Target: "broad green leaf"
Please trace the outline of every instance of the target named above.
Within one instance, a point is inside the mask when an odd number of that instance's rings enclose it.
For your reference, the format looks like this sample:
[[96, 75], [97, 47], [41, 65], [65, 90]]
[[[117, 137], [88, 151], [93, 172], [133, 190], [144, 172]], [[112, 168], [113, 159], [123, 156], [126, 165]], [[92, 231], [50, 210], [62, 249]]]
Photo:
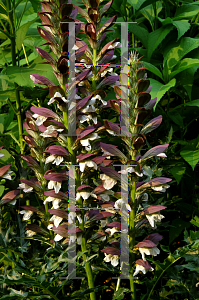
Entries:
[[192, 98], [192, 94], [193, 84], [194, 76], [198, 68], [198, 66], [194, 66], [194, 67], [189, 68], [179, 73], [176, 78], [178, 83], [179, 81], [180, 83], [186, 91], [188, 95], [190, 101]]
[[169, 78], [171, 79], [176, 75], [181, 72], [187, 69], [192, 67], [197, 66], [199, 67], [199, 59], [186, 58], [182, 60], [176, 65], [174, 70], [170, 73]]
[[189, 30], [190, 26], [191, 26], [188, 20], [181, 20], [177, 21], [173, 20], [169, 17], [165, 18], [167, 19], [162, 19], [158, 17], [157, 17], [160, 22], [165, 26], [165, 25], [172, 24], [177, 28], [178, 32], [178, 37], [177, 41], [183, 36], [185, 32]]
[[197, 100], [194, 100], [184, 104], [184, 106], [198, 106], [199, 108], [199, 99], [195, 99]]
[[8, 75], [9, 79], [11, 82], [15, 82], [19, 85], [22, 86], [33, 87], [36, 85], [30, 78], [30, 73], [35, 73], [46, 77], [50, 80], [56, 84], [58, 84], [58, 82], [55, 76], [52, 71], [52, 67], [50, 65], [44, 64], [38, 64], [38, 62], [41, 62], [41, 59], [36, 59], [31, 66], [26, 67], [10, 66], [6, 68], [6, 75]]
[[9, 152], [5, 149], [1, 149], [1, 154], [2, 152], [5, 156], [0, 159], [0, 166], [5, 165], [12, 161], [13, 161], [13, 159]]
[[146, 69], [156, 75], [163, 80], [162, 74], [161, 73], [159, 69], [152, 64], [144, 61], [142, 61], [142, 64], [145, 68], [146, 66]]
[[185, 228], [189, 228], [190, 227], [190, 223], [182, 220], [183, 219], [177, 218], [172, 221], [171, 227], [169, 233], [169, 244], [171, 244], [171, 243], [175, 238], [179, 237], [179, 235]]
[[19, 51], [20, 49], [21, 51], [23, 41], [24, 41], [26, 34], [31, 24], [35, 22], [35, 20], [31, 21], [30, 21], [26, 23], [19, 28], [16, 33], [16, 45]]
[[185, 32], [186, 32], [190, 29], [191, 25], [188, 20], [180, 20], [178, 21], [172, 21], [173, 25], [177, 28], [178, 32], [178, 37], [177, 41], [183, 36]]
[[147, 47], [147, 42], [149, 33], [148, 32], [146, 29], [136, 24], [133, 24], [131, 23], [127, 26], [129, 27], [129, 31], [133, 33], [141, 42], [146, 49]]
[[177, 184], [179, 184], [182, 178], [184, 173], [185, 173], [186, 169], [186, 167], [182, 165], [178, 165], [180, 166], [175, 166], [173, 167], [169, 170], [172, 175], [173, 175], [177, 182]]
[[184, 125], [183, 122], [183, 118], [182, 116], [178, 111], [174, 110], [170, 112], [168, 112], [169, 119], [170, 117], [173, 122], [181, 127], [185, 126]]
[[170, 32], [173, 28], [173, 25], [168, 25], [166, 26], [161, 27], [154, 31], [150, 33], [149, 34], [147, 44], [147, 57], [149, 61], [154, 51]]
[[167, 91], [171, 88], [175, 86], [176, 82], [176, 78], [175, 80], [174, 78], [165, 85], [161, 83], [154, 79], [150, 79], [150, 82], [152, 85], [151, 97], [152, 99], [156, 97], [157, 97], [157, 99], [156, 103], [154, 107], [154, 111], [158, 103], [162, 98]]
[[180, 20], [184, 18], [189, 19], [193, 18], [198, 12], [198, 7], [197, 5], [187, 4], [182, 4], [184, 5], [180, 5], [180, 6], [176, 11], [175, 16], [175, 20]]
[[153, 29], [153, 22], [154, 24], [155, 15], [153, 5], [148, 5], [148, 6], [140, 10], [139, 13], [140, 11], [142, 15], [148, 20], [150, 24], [152, 29]]
[[163, 67], [164, 69], [166, 64], [169, 70], [170, 70], [178, 63], [179, 63], [182, 58], [191, 51], [199, 47], [199, 39], [197, 38], [183, 37], [177, 42], [178, 43], [174, 42], [168, 45], [169, 46], [165, 48], [164, 55]]
[[182, 150], [180, 153], [180, 154], [183, 158], [192, 168], [194, 170], [195, 167], [199, 161], [199, 150], [194, 150], [196, 151], [190, 150], [186, 149], [188, 150]]

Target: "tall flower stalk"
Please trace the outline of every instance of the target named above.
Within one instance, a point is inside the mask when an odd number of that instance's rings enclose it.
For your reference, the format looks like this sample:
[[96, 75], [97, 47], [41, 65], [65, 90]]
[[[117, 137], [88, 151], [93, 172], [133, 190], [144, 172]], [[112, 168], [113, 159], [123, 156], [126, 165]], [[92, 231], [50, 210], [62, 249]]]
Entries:
[[[153, 178], [153, 173], [149, 174], [146, 162], [154, 157], [165, 157], [164, 152], [169, 145], [160, 145], [150, 149], [144, 154], [146, 143], [146, 134], [154, 130], [161, 124], [162, 116], [157, 117], [143, 125], [156, 101], [150, 97], [151, 86], [136, 53], [130, 53], [129, 60], [119, 76], [110, 66], [110, 61], [115, 60], [114, 50], [121, 46], [119, 39], [114, 39], [102, 47], [102, 43], [106, 36], [106, 32], [116, 19], [116, 15], [109, 19], [100, 27], [102, 17], [111, 5], [112, 1], [100, 8], [100, 1], [84, 1], [85, 10], [70, 3], [65, 3], [53, 1], [42, 1], [42, 11], [39, 15], [43, 23], [38, 29], [39, 33], [47, 42], [53, 52], [53, 56], [40, 48], [36, 48], [38, 52], [52, 67], [59, 84], [57, 86], [47, 78], [37, 74], [31, 74], [31, 79], [36, 83], [46, 85], [49, 89], [50, 99], [47, 104], [57, 111], [46, 108], [33, 106], [27, 113], [27, 120], [24, 125], [28, 135], [24, 137], [31, 150], [31, 156], [21, 156], [27, 163], [29, 168], [33, 171], [34, 177], [29, 180], [23, 180], [19, 187], [26, 193], [34, 192], [38, 195], [39, 206], [35, 207], [28, 203], [21, 212], [25, 221], [30, 220], [33, 214], [37, 214], [36, 220], [40, 219], [41, 226], [29, 222], [26, 234], [32, 236], [39, 233], [47, 235], [53, 245], [65, 238], [64, 243], [81, 245], [89, 289], [94, 289], [94, 262], [87, 259], [99, 248], [97, 256], [102, 261], [102, 251], [105, 255], [103, 264], [110, 262], [114, 268], [113, 272], [119, 274], [119, 258], [129, 254], [129, 268], [131, 299], [136, 300], [136, 288], [134, 282], [135, 277], [140, 271], [144, 273], [154, 270], [144, 256], [160, 254], [157, 246], [162, 237], [159, 233], [154, 233], [142, 238], [142, 229], [156, 228], [156, 224], [164, 217], [159, 212], [167, 207], [159, 204], [153, 205], [148, 204], [149, 195], [145, 192], [150, 189], [160, 192], [164, 192], [168, 186], [169, 178], [161, 177]], [[81, 31], [86, 34], [89, 46], [77, 36], [73, 49], [77, 53], [68, 55], [68, 36], [69, 26], [68, 22], [75, 22], [75, 34]], [[69, 75], [70, 63], [76, 58], [75, 79]], [[75, 196], [75, 204], [77, 220], [75, 221], [75, 211], [68, 205], [70, 195]], [[107, 93], [114, 87], [117, 99], [107, 99]], [[88, 22], [85, 24], [76, 19], [78, 11]], [[76, 125], [76, 136], [69, 136], [70, 130]], [[90, 300], [96, 300], [95, 290], [90, 293]], [[68, 185], [71, 179], [76, 180], [75, 187]], [[129, 217], [129, 229], [123, 225], [122, 220], [127, 222]], [[120, 246], [122, 235], [126, 237], [124, 244]], [[84, 211], [85, 206], [95, 209]], [[117, 163], [124, 167], [118, 171]], [[142, 257], [137, 260], [138, 250]], [[123, 125], [119, 126], [121, 114]], [[70, 168], [76, 164], [75, 172]], [[116, 123], [109, 121], [115, 117]], [[120, 287], [120, 277], [116, 289]], [[125, 263], [121, 262], [121, 268], [123, 268]], [[125, 253], [128, 245], [129, 253]], [[128, 89], [128, 96], [124, 93]], [[75, 222], [75, 227], [70, 229]]]

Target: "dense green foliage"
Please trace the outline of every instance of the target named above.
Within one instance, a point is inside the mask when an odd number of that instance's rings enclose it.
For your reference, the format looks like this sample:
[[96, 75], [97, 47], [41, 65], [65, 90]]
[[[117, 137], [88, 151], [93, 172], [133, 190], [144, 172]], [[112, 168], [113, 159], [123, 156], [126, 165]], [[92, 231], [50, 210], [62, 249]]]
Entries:
[[[165, 220], [159, 227], [159, 233], [164, 236], [161, 245], [162, 250], [159, 257], [149, 259], [155, 270], [154, 274], [140, 275], [137, 293], [142, 300], [181, 299], [199, 300], [199, 252], [199, 192], [199, 133], [198, 129], [199, 107], [199, 30], [199, 1], [191, 0], [187, 1], [123, 0], [113, 0], [112, 6], [102, 18], [103, 23], [117, 13], [117, 21], [129, 22], [129, 50], [137, 50], [152, 85], [151, 98], [158, 98], [152, 113], [153, 118], [161, 114], [164, 118], [161, 126], [147, 137], [148, 149], [158, 144], [168, 144], [167, 159], [162, 159], [160, 168], [158, 157], [156, 167], [145, 170], [149, 179], [155, 176], [165, 176], [173, 179], [170, 189], [152, 200], [154, 205], [162, 204], [167, 207], [164, 214]], [[13, 14], [10, 15], [6, 0], [0, 0], [0, 145], [4, 148], [0, 150], [5, 156], [0, 159], [0, 168], [11, 163], [12, 181], [1, 178], [0, 187], [0, 197], [19, 186], [20, 179], [28, 179], [29, 171], [26, 162], [21, 160], [21, 154], [30, 155], [30, 151], [23, 139], [25, 128], [20, 134], [20, 122], [23, 123], [26, 117], [25, 112], [32, 106], [41, 106], [48, 107], [47, 103], [50, 99], [48, 89], [30, 80], [30, 73], [41, 74], [56, 84], [59, 84], [49, 64], [40, 64], [45, 61], [38, 55], [35, 46], [41, 47], [48, 52], [52, 53], [37, 31], [37, 25], [42, 24], [36, 13], [42, 9], [38, 0], [12, 1]], [[0, 207], [0, 299], [7, 299], [69, 299], [89, 299], [90, 290], [84, 280], [59, 279], [67, 276], [68, 260], [67, 255], [68, 247], [63, 248], [57, 243], [53, 249], [45, 231], [36, 237], [24, 237], [27, 224], [10, 204], [1, 199]], [[115, 292], [116, 280], [111, 279], [115, 271], [113, 266], [103, 264], [103, 266], [94, 268], [95, 280], [97, 284], [95, 288], [99, 299], [128, 299], [129, 285], [124, 279], [119, 290]], [[115, 23], [107, 33], [106, 43], [120, 36], [120, 24]], [[31, 205], [37, 205], [38, 199], [31, 193], [18, 199], [18, 208], [31, 200]], [[81, 259], [82, 252], [77, 253], [77, 277], [85, 277], [84, 264]], [[120, 64], [120, 50], [116, 49], [117, 59]], [[111, 99], [115, 98], [115, 94], [109, 91], [108, 96]], [[76, 1], [72, 1], [73, 4], [84, 7]]]

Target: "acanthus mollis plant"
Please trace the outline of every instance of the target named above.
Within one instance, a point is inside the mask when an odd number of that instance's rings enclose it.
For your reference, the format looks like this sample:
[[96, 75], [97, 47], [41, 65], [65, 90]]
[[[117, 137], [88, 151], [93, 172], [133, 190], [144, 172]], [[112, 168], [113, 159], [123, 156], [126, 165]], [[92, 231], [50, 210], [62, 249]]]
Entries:
[[[137, 58], [130, 57], [130, 71], [128, 75], [120, 76], [120, 82], [129, 88], [130, 126], [121, 127], [117, 124], [103, 118], [103, 114], [108, 111], [112, 119], [114, 112], [111, 108], [116, 109], [118, 124], [122, 91], [119, 87], [118, 76], [109, 65], [109, 61], [115, 58], [113, 49], [121, 46], [117, 38], [101, 47], [102, 42], [106, 36], [106, 31], [115, 20], [115, 15], [100, 28], [101, 17], [111, 5], [112, 0], [100, 9], [100, 1], [84, 2], [86, 11], [69, 4], [51, 1], [42, 1], [43, 11], [40, 15], [45, 29], [38, 28], [40, 33], [50, 46], [55, 55], [56, 59], [41, 49], [37, 50], [52, 66], [59, 83], [57, 86], [44, 77], [36, 74], [30, 74], [34, 82], [48, 86], [50, 95], [49, 105], [56, 104], [56, 113], [47, 108], [37, 107], [32, 107], [31, 112], [27, 112], [27, 120], [25, 127], [29, 136], [24, 137], [31, 149], [32, 157], [22, 156], [36, 176], [28, 180], [22, 178], [20, 187], [26, 194], [33, 191], [38, 195], [39, 205], [35, 207], [28, 202], [21, 212], [25, 221], [36, 215], [40, 225], [28, 223], [27, 235], [48, 234], [45, 227], [49, 229], [51, 242], [61, 241], [65, 237], [64, 243], [74, 244], [77, 238], [83, 252], [83, 261], [87, 260], [85, 252], [89, 250], [89, 256], [96, 252], [96, 245], [105, 255], [105, 262], [110, 262], [116, 268], [115, 273], [120, 273], [118, 268], [120, 252], [120, 232], [126, 233], [128, 228], [121, 228], [119, 208], [127, 217], [130, 210], [130, 230], [129, 234], [130, 262], [130, 276], [136, 275], [140, 270], [144, 272], [152, 268], [144, 256], [150, 254], [155, 255], [159, 253], [157, 246], [162, 237], [158, 233], [148, 235], [142, 240], [136, 238], [139, 227], [147, 227], [150, 223], [153, 228], [163, 217], [159, 212], [165, 208], [163, 205], [143, 206], [143, 210], [139, 209], [143, 200], [147, 200], [148, 196], [144, 191], [150, 187], [164, 191], [166, 183], [171, 180], [162, 177], [146, 180], [144, 169], [146, 160], [165, 151], [168, 145], [161, 146], [161, 151], [153, 148], [141, 156], [142, 150], [146, 144], [145, 134], [158, 126], [161, 122], [161, 117], [154, 119], [142, 128], [141, 123], [155, 103], [146, 91], [150, 82], [144, 77], [144, 68], [139, 69]], [[57, 23], [66, 21], [77, 21], [77, 33], [80, 28], [86, 34], [91, 48], [80, 39], [76, 38], [76, 63], [85, 64], [76, 67], [77, 77], [68, 83], [69, 76], [68, 72], [70, 62], [68, 54], [68, 28], [67, 23], [62, 23], [60, 28]], [[76, 179], [76, 207], [84, 208], [88, 205], [96, 210], [73, 212], [68, 205], [68, 190], [74, 192], [74, 187], [69, 185], [70, 178]], [[94, 288], [94, 278], [91, 264], [88, 260], [85, 264], [89, 288]], [[114, 86], [118, 95], [117, 99], [106, 101], [106, 90]], [[75, 113], [77, 136], [69, 136], [69, 125], [74, 124], [73, 117]], [[77, 11], [88, 21], [85, 26], [76, 19]], [[112, 165], [118, 162], [126, 167], [120, 172]], [[75, 218], [77, 214], [76, 229], [71, 232], [70, 227]], [[131, 279], [132, 298], [135, 299], [134, 281]], [[135, 260], [137, 248], [142, 255], [142, 259]], [[70, 165], [77, 165], [75, 174], [71, 173]], [[90, 292], [90, 299], [95, 300], [95, 291]], [[122, 176], [130, 173], [129, 183]], [[101, 252], [97, 251], [98, 258], [102, 260]], [[121, 194], [122, 180], [125, 188]], [[138, 182], [140, 177], [144, 178], [143, 182]], [[114, 144], [120, 144], [120, 149]], [[110, 246], [106, 248], [108, 240]], [[77, 103], [72, 103], [75, 98]], [[117, 239], [111, 240], [116, 235]]]
[[[121, 99], [120, 112], [122, 113], [123, 123], [121, 127], [117, 124], [109, 121], [105, 121], [106, 130], [112, 135], [111, 144], [101, 142], [100, 145], [104, 155], [109, 156], [116, 163], [120, 162], [123, 169], [117, 172], [110, 166], [101, 169], [106, 175], [102, 175], [103, 183], [103, 187], [110, 190], [117, 181], [122, 187], [121, 192], [113, 195], [117, 197], [120, 194], [120, 198], [113, 204], [110, 200], [107, 204], [114, 209], [121, 209], [121, 214], [125, 220], [125, 215], [129, 210], [129, 237], [126, 239], [129, 246], [129, 269], [131, 296], [132, 300], [136, 298], [134, 281], [135, 277], [140, 271], [145, 274], [147, 270], [153, 271], [152, 267], [147, 261], [145, 255], [151, 255], [156, 256], [160, 251], [157, 246], [162, 237], [159, 233], [154, 233], [150, 234], [142, 240], [143, 231], [147, 233], [147, 228], [156, 229], [156, 223], [159, 223], [164, 217], [160, 212], [167, 207], [160, 204], [154, 205], [147, 204], [149, 197], [147, 190], [151, 189], [152, 191], [165, 192], [169, 186], [170, 178], [162, 177], [151, 178], [153, 174], [154, 165], [151, 160], [155, 157], [166, 157], [165, 152], [169, 145], [168, 144], [156, 146], [143, 153], [146, 147], [146, 135], [156, 129], [162, 123], [162, 117], [161, 115], [149, 121], [143, 126], [144, 120], [148, 118], [157, 98], [151, 99], [150, 92], [151, 88], [150, 83], [140, 62], [136, 53], [130, 53], [128, 62], [123, 69], [120, 75], [121, 86], [115, 86], [115, 90], [117, 99]], [[105, 254], [105, 260], [115, 266], [119, 264], [119, 254], [120, 236], [117, 242], [112, 246], [102, 250]], [[122, 232], [120, 225], [110, 223], [106, 225], [112, 228], [111, 236], [115, 233]], [[117, 148], [118, 139], [122, 140], [122, 151]], [[142, 258], [137, 259], [138, 250], [142, 256]], [[125, 252], [125, 245], [122, 245], [121, 251]], [[119, 181], [117, 173], [122, 174]], [[118, 280], [117, 289], [119, 288], [120, 282]], [[151, 164], [147, 165], [149, 159]], [[110, 228], [105, 231], [110, 232]], [[115, 107], [116, 111], [119, 109]]]
[[[67, 194], [70, 169], [69, 165], [80, 165], [76, 170], [76, 200], [80, 207], [88, 205], [97, 207], [96, 203], [102, 199], [106, 200], [110, 198], [111, 193], [97, 184], [93, 184], [94, 178], [98, 181], [99, 165], [105, 166], [112, 161], [106, 161], [106, 157], [97, 155], [100, 150], [99, 143], [95, 143], [99, 138], [98, 132], [106, 130], [98, 120], [99, 112], [103, 111], [103, 106], [110, 107], [104, 99], [106, 95], [102, 88], [112, 85], [118, 80], [119, 76], [106, 66], [94, 68], [94, 75], [90, 71], [91, 67], [76, 67], [76, 73], [80, 72], [72, 83], [68, 82], [69, 75], [68, 36], [68, 25], [62, 23], [58, 31], [58, 22], [73, 21], [77, 12], [77, 8], [70, 4], [64, 4], [60, 2], [48, 1], [42, 1], [43, 10], [40, 15], [45, 29], [38, 28], [40, 35], [47, 41], [55, 55], [56, 59], [42, 49], [36, 48], [40, 55], [47, 59], [47, 63], [51, 64], [58, 81], [58, 86], [44, 77], [36, 74], [31, 74], [31, 79], [36, 83], [45, 85], [49, 87], [50, 98], [49, 105], [55, 102], [57, 113], [43, 107], [33, 107], [27, 113], [27, 120], [25, 124], [25, 129], [29, 135], [24, 137], [31, 150], [31, 156], [22, 156], [29, 168], [33, 171], [35, 176], [29, 180], [21, 179], [20, 189], [27, 193], [35, 192], [39, 204], [37, 208], [28, 199], [25, 206], [21, 206], [24, 221], [29, 220], [26, 233], [29, 238], [38, 233], [47, 235], [46, 226], [50, 231], [49, 237], [52, 238], [52, 233], [55, 232], [53, 243], [72, 234], [67, 241], [71, 244], [75, 242], [74, 233], [77, 234], [77, 242], [81, 244], [82, 251], [87, 251], [86, 243], [92, 235], [92, 230], [88, 236], [86, 228], [91, 228], [94, 220], [101, 220], [102, 224], [104, 219], [112, 215], [110, 212], [94, 213], [77, 212], [78, 226], [74, 232], [69, 230], [69, 226], [75, 218], [75, 213], [70, 211]], [[111, 6], [111, 1], [102, 8], [102, 12], [94, 22], [98, 31], [96, 36], [92, 36], [90, 43], [93, 48], [93, 54], [83, 41], [77, 38], [75, 47], [77, 63], [83, 60], [95, 66], [97, 62], [103, 64], [114, 58], [114, 48], [121, 45], [116, 39], [110, 42], [100, 50], [97, 58], [97, 49], [106, 35], [105, 30], [111, 26], [114, 18], [106, 22], [102, 29], [98, 28], [103, 13]], [[70, 116], [75, 113], [77, 117], [77, 137], [69, 136]], [[89, 288], [94, 288], [94, 282], [90, 262], [86, 262], [85, 266]], [[107, 237], [102, 231], [94, 238], [103, 240]], [[40, 225], [32, 224], [31, 217], [36, 215]], [[81, 29], [89, 35], [89, 27], [81, 24]], [[80, 96], [76, 93], [75, 85], [84, 86], [79, 92]], [[78, 101], [75, 106], [70, 103], [74, 98]], [[95, 292], [90, 292], [91, 299], [95, 299]], [[83, 261], [88, 257], [83, 253]], [[102, 79], [107, 73], [111, 75]], [[49, 210], [49, 202], [53, 204]], [[43, 222], [41, 220], [50, 222], [50, 224]], [[77, 32], [80, 27], [77, 23]], [[95, 201], [94, 206], [91, 199]], [[84, 223], [89, 219], [88, 224]], [[50, 219], [49, 214], [53, 215]], [[91, 146], [94, 141], [95, 145]]]

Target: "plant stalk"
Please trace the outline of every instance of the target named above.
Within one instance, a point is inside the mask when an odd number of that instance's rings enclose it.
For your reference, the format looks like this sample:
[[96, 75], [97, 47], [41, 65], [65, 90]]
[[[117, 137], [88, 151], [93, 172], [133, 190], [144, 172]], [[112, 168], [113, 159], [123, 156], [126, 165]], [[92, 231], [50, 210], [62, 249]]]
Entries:
[[[15, 25], [13, 19], [13, 9], [11, 6], [11, 1], [9, 0], [7, 0], [7, 5], [10, 28], [10, 36], [11, 46], [12, 64], [14, 66], [16, 66], [16, 51], [15, 46], [16, 48], [15, 37]], [[23, 154], [24, 147], [23, 142], [23, 138], [22, 136], [23, 132], [23, 128], [21, 114], [21, 104], [20, 95], [17, 83], [14, 83], [15, 88], [16, 102], [16, 109], [18, 125], [19, 138], [20, 146], [20, 153]]]
[[[129, 224], [129, 249], [130, 255], [129, 259], [130, 265], [129, 269], [130, 281], [131, 298], [132, 300], [136, 300], [136, 290], [134, 281], [133, 276], [134, 263], [135, 259], [135, 255], [133, 251], [134, 250], [135, 242], [135, 224], [136, 206], [136, 183], [137, 182], [133, 181], [131, 187], [131, 193], [132, 205], [130, 213]], [[132, 160], [135, 160], [135, 157], [132, 157]]]

